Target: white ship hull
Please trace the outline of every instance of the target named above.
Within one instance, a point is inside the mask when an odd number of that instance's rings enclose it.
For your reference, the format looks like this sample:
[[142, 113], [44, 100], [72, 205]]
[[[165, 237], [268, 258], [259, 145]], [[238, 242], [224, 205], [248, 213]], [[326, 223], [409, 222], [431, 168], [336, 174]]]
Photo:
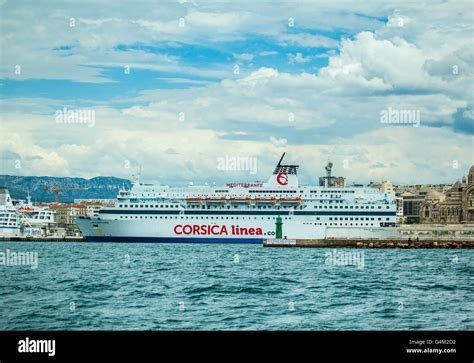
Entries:
[[17, 237], [21, 235], [21, 231], [19, 227], [12, 227], [0, 226], [0, 237], [4, 237], [8, 238], [11, 237]]
[[[107, 220], [90, 217], [76, 217], [76, 222], [88, 242], [162, 242], [167, 243], [174, 242], [197, 243], [262, 243], [264, 239], [275, 238], [275, 218], [263, 220], [257, 222], [241, 220], [229, 223], [201, 224], [192, 224], [188, 221], [177, 219], [173, 219], [167, 222], [152, 219], [136, 220]], [[283, 220], [282, 230], [282, 237], [290, 239], [361, 238], [388, 239], [396, 236], [396, 227], [330, 227], [318, 225], [302, 220]]]

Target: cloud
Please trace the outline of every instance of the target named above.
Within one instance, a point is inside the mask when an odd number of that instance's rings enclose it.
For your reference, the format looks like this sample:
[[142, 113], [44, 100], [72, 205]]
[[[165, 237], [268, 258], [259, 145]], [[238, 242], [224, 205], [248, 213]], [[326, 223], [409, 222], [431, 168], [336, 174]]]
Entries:
[[[139, 120], [133, 128], [129, 117], [115, 112], [103, 112], [97, 111], [101, 115], [94, 128], [81, 127], [81, 125], [64, 125], [65, 134], [47, 116], [35, 117], [39, 128], [34, 131], [22, 127], [21, 117], [8, 116], [9, 121], [18, 121], [19, 131], [6, 134], [7, 142], [1, 143], [2, 168], [5, 173], [29, 175], [63, 175], [88, 176], [100, 174], [129, 177], [142, 165], [144, 180], [183, 185], [190, 181], [227, 182], [231, 179], [255, 180], [255, 177], [244, 173], [237, 175], [216, 170], [215, 160], [217, 156], [233, 155], [258, 157], [259, 172], [257, 179], [266, 179], [283, 148], [291, 160], [302, 165], [302, 182], [313, 182], [324, 172], [322, 167], [329, 157], [335, 164], [335, 172], [357, 182], [386, 179], [396, 182], [414, 182], [453, 181], [464, 173], [469, 168], [469, 161], [460, 157], [463, 150], [469, 150], [472, 144], [472, 136], [455, 133], [449, 129], [400, 127], [390, 126], [353, 135], [334, 138], [327, 143], [293, 143], [283, 136], [270, 136], [258, 141], [220, 138], [217, 131], [209, 129], [199, 129], [173, 119], [157, 119], [155, 124], [145, 123], [148, 127], [144, 130]], [[37, 145], [48, 135], [56, 139], [59, 145], [54, 147]], [[452, 160], [460, 160], [459, 170], [452, 170]], [[15, 169], [16, 154], [21, 158], [21, 169]], [[445, 139], [456, 139], [456, 145], [445, 143]], [[348, 160], [349, 169], [343, 169], [344, 160]], [[374, 165], [389, 165], [381, 170]], [[57, 139], [57, 135], [62, 135], [63, 139]], [[4, 151], [9, 150], [10, 158]], [[436, 170], [436, 180], [432, 179]], [[413, 152], [415, 145], [417, 152]]]
[[[453, 128], [456, 130], [467, 134], [474, 135], [474, 106], [472, 104], [467, 107], [457, 109], [453, 116]], [[471, 150], [472, 153], [474, 150]]]
[[411, 21], [411, 19], [405, 16], [402, 16], [398, 14], [393, 14], [388, 16], [388, 21], [386, 26], [390, 28], [390, 27], [399, 28], [397, 27], [402, 27], [410, 23]]
[[[270, 7], [264, 3], [208, 3], [204, 6], [191, 2], [169, 2], [159, 7], [146, 7], [141, 3], [130, 5], [102, 1], [94, 9], [75, 3], [34, 4], [30, 2], [20, 3], [5, 2], [1, 4], [3, 14], [2, 31], [2, 61], [0, 72], [2, 78], [18, 80], [33, 79], [61, 79], [83, 82], [105, 83], [110, 81], [104, 73], [103, 67], [123, 68], [127, 64], [137, 68], [173, 72], [181, 72], [175, 59], [170, 64], [168, 54], [150, 54], [146, 52], [116, 51], [118, 45], [145, 44], [151, 45], [162, 44], [208, 44], [213, 45], [235, 41], [244, 41], [250, 37], [265, 37], [281, 44], [308, 46], [337, 46], [337, 41], [321, 35], [305, 34], [286, 34], [290, 30], [286, 21], [282, 21], [281, 14], [288, 14], [297, 20], [297, 25], [303, 27], [319, 24], [324, 28], [328, 23], [337, 28], [342, 20], [346, 28], [358, 29], [363, 25], [368, 26], [373, 20], [357, 17], [347, 18], [347, 4], [328, 7], [324, 5], [316, 7], [301, 2], [295, 6], [289, 3], [281, 2]], [[186, 73], [197, 72], [199, 67], [188, 67]], [[22, 66], [21, 74], [15, 73], [15, 66]], [[65, 46], [70, 47], [67, 52], [57, 50]], [[362, 10], [373, 11], [370, 7]]]
[[287, 46], [292, 45], [296, 45], [304, 47], [315, 48], [334, 48], [338, 46], [338, 41], [321, 35], [306, 34], [285, 34], [278, 36], [278, 41], [283, 45]]
[[192, 79], [188, 78], [165, 77], [164, 77], [161, 77], [160, 79], [172, 84], [186, 84], [201, 85], [205, 85], [211, 83], [210, 81]]
[[264, 52], [260, 52], [259, 55], [263, 57], [268, 56], [273, 56], [278, 54], [278, 52], [276, 51], [262, 51]]
[[[238, 4], [213, 2], [201, 7], [190, 4], [171, 3], [158, 9], [106, 4], [95, 12], [77, 4], [38, 7], [35, 19], [26, 5], [20, 4], [14, 9], [6, 3], [3, 49], [7, 49], [1, 63], [3, 80], [60, 79], [99, 83], [127, 82], [129, 92], [119, 98], [90, 102], [96, 116], [94, 127], [75, 124], [55, 124], [54, 111], [88, 101], [85, 93], [77, 100], [64, 88], [69, 100], [28, 97], [28, 92], [18, 98], [2, 98], [1, 145], [2, 169], [6, 173], [88, 176], [100, 174], [129, 177], [141, 163], [145, 179], [173, 184], [202, 180], [226, 182], [230, 179], [255, 177], [244, 173], [230, 175], [216, 169], [215, 156], [236, 155], [258, 157], [259, 178], [266, 179], [284, 148], [291, 159], [302, 164], [303, 182], [315, 181], [328, 157], [334, 161], [339, 173], [354, 181], [389, 179], [395, 182], [449, 182], [472, 163], [472, 68], [474, 64], [471, 42], [472, 28], [465, 2], [406, 3], [322, 3], [317, 7], [305, 2], [267, 6], [264, 2]], [[404, 110], [420, 110], [420, 128], [380, 123], [380, 111], [389, 107]], [[122, 70], [125, 64], [132, 66], [130, 77], [118, 80], [110, 77], [111, 70]], [[203, 58], [202, 43], [220, 51], [218, 60]], [[152, 52], [146, 48], [121, 50], [119, 45], [156, 45]], [[239, 74], [232, 73], [235, 60], [255, 63], [254, 67], [245, 62]], [[158, 88], [158, 79], [170, 86], [188, 84], [195, 87]], [[295, 29], [289, 29], [286, 16], [295, 18]], [[153, 70], [149, 79], [134, 70]], [[459, 171], [452, 170], [452, 160], [461, 160]], [[396, 27], [398, 15], [409, 20]], [[70, 16], [76, 18], [76, 27], [69, 27]], [[343, 160], [349, 160], [349, 169], [342, 169]], [[16, 64], [21, 65], [21, 75], [14, 72]], [[16, 159], [21, 160], [21, 169], [14, 168]], [[173, 47], [183, 51], [177, 56], [171, 51]], [[211, 84], [204, 77], [219, 79]], [[288, 67], [288, 60], [300, 66]]]
[[65, 157], [56, 151], [39, 146], [36, 141], [32, 137], [32, 135], [22, 132], [13, 132], [9, 131], [2, 134], [2, 146], [0, 150], [1, 157], [0, 161], [3, 173], [9, 173], [15, 175], [43, 175], [51, 170], [60, 171], [62, 175], [70, 174], [69, 163]]
[[276, 147], [286, 147], [288, 144], [286, 139], [284, 138], [276, 138], [272, 136], [270, 136], [270, 142]]
[[296, 54], [289, 53], [288, 56], [289, 62], [290, 64], [299, 63], [305, 63], [311, 61], [311, 57], [304, 57], [301, 53], [297, 52]]
[[254, 56], [252, 54], [246, 53], [239, 54], [233, 53], [233, 57], [238, 60], [243, 61], [249, 61], [253, 60]]

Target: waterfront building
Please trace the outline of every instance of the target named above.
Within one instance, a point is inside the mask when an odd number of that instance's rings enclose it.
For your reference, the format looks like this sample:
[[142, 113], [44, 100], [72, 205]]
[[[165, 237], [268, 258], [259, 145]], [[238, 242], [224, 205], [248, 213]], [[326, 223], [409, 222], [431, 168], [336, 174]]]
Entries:
[[382, 192], [391, 197], [396, 202], [397, 206], [397, 223], [400, 224], [404, 223], [405, 221], [403, 210], [403, 199], [401, 196], [397, 196], [395, 192], [395, 188], [391, 182], [387, 181], [382, 181], [381, 183], [377, 183], [371, 182], [368, 185], [369, 187], [373, 187], [377, 188]]
[[104, 207], [112, 207], [115, 205], [116, 201], [115, 199], [74, 199], [74, 203], [86, 206], [86, 212], [85, 216], [89, 216], [93, 217], [98, 215], [100, 209]]
[[405, 192], [400, 195], [402, 199], [403, 211], [403, 219], [404, 223], [411, 224], [415, 224], [420, 222], [419, 212], [420, 210], [420, 205], [425, 199], [425, 194], [417, 194], [410, 192]]
[[427, 193], [419, 208], [420, 219], [420, 223], [445, 224], [474, 223], [474, 166], [472, 166], [469, 171], [467, 178], [463, 177], [461, 181], [458, 181], [443, 193], [434, 190]]
[[87, 206], [82, 204], [50, 204], [49, 209], [55, 212], [55, 222], [57, 227], [61, 228], [65, 228], [70, 225], [75, 225], [73, 218], [75, 216], [87, 216]]
[[329, 177], [325, 176], [326, 177], [320, 177], [319, 180], [319, 186], [326, 186], [331, 187], [342, 188], [346, 187], [346, 178], [342, 177], [337, 177], [333, 176]]
[[319, 186], [326, 187], [346, 188], [346, 178], [342, 177], [340, 177], [332, 176], [332, 170], [333, 164], [332, 162], [328, 162], [328, 163], [325, 167], [326, 172], [326, 176], [320, 177], [319, 180]]
[[425, 195], [429, 192], [433, 190], [438, 192], [445, 193], [450, 187], [451, 189], [452, 184], [405, 184], [403, 185], [394, 185], [394, 190], [397, 195], [400, 195], [407, 192], [417, 195]]

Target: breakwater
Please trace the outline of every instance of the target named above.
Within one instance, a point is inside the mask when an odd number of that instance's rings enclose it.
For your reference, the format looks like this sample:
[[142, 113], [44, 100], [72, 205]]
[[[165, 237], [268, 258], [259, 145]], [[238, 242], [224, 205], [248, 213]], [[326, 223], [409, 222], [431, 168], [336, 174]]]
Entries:
[[429, 240], [425, 239], [421, 240], [391, 239], [384, 240], [378, 239], [316, 239], [294, 239], [290, 240], [286, 239], [266, 239], [263, 243], [263, 247], [303, 247], [326, 248], [474, 248], [474, 240], [449, 240], [437, 239]]

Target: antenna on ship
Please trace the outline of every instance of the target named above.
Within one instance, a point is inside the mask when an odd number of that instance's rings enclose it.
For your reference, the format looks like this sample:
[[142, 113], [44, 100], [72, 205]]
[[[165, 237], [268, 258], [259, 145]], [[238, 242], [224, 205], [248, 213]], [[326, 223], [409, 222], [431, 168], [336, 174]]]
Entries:
[[278, 163], [277, 166], [277, 167], [281, 166], [281, 162], [282, 162], [284, 157], [286, 153], [287, 152], [284, 152], [281, 157], [281, 158]]
[[132, 174], [132, 186], [136, 185], [140, 185], [141, 169], [141, 164], [139, 164], [139, 169], [138, 174]]
[[32, 204], [31, 201], [31, 197], [29, 192], [29, 188], [27, 188], [27, 197], [26, 202], [27, 200], [27, 205], [31, 205]]

